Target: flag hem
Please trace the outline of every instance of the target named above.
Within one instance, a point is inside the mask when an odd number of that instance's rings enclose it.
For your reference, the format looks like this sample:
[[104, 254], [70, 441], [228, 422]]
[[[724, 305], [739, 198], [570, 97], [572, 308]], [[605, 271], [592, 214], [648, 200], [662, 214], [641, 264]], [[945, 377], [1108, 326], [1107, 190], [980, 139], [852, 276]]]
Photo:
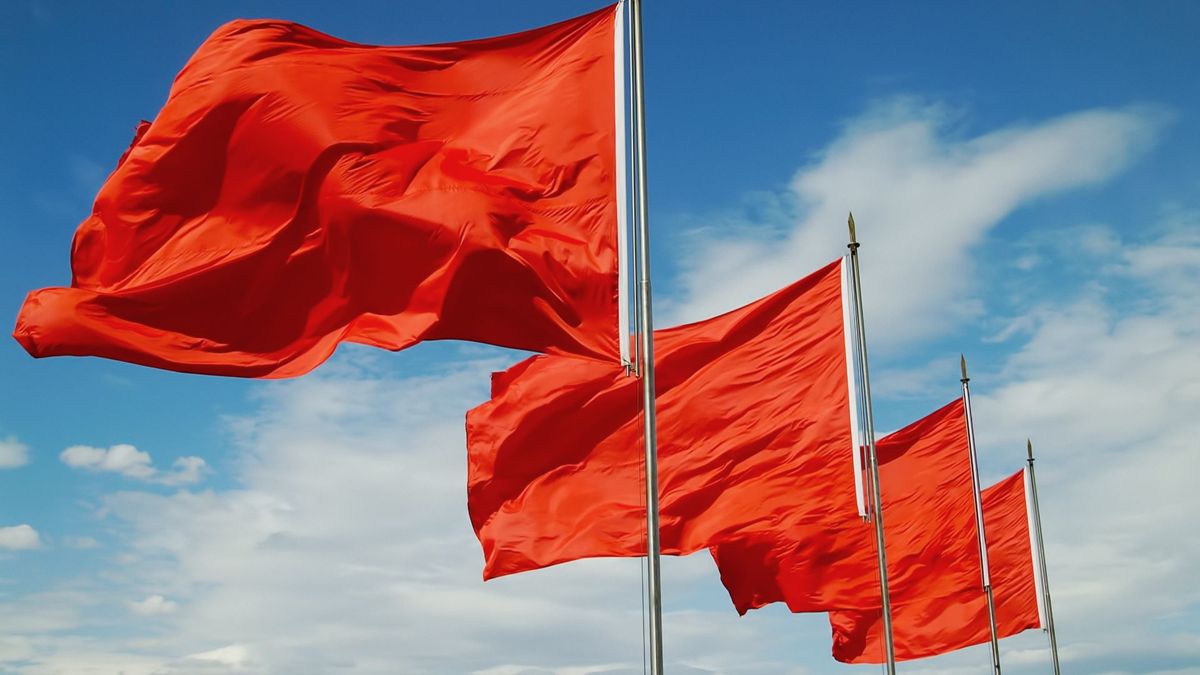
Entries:
[[619, 354], [622, 365], [630, 368], [634, 365], [630, 359], [628, 250], [627, 149], [625, 97], [625, 22], [624, 18], [625, 2], [617, 3], [614, 14], [614, 73], [615, 171], [618, 265], [618, 330]]
[[1032, 569], [1034, 573], [1034, 582], [1037, 604], [1039, 628], [1046, 629], [1044, 605], [1044, 591], [1042, 581], [1042, 570], [1040, 562], [1040, 548], [1037, 541], [1032, 500], [1032, 485], [1028, 467], [1022, 468], [1028, 533], [1029, 533]]
[[859, 410], [859, 394], [857, 386], [858, 360], [858, 351], [851, 333], [851, 327], [855, 325], [854, 320], [852, 285], [848, 256], [843, 256], [841, 262], [841, 299], [843, 314], [843, 332], [845, 344], [849, 417], [851, 431], [852, 457], [854, 472], [855, 496], [859, 515], [865, 518], [867, 514], [864, 491], [862, 452], [862, 430], [858, 414]]

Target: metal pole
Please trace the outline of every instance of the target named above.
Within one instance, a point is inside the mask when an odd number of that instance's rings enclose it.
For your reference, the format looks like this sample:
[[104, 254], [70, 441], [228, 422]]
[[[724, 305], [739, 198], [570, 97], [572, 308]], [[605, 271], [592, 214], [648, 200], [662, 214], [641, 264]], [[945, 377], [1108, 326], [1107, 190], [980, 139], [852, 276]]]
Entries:
[[987, 603], [993, 665], [993, 672], [997, 675], [1001, 674], [1000, 656], [998, 642], [993, 592], [990, 580], [990, 571], [986, 539], [974, 430], [968, 377], [965, 356], [960, 355], [961, 381], [968, 439], [975, 510], [977, 523], [978, 542], [980, 554], [982, 583]]
[[881, 607], [883, 616], [887, 671], [888, 675], [895, 675], [896, 671], [891, 607], [886, 557], [881, 493], [875, 440], [865, 334], [858, 254], [859, 244], [856, 239], [855, 223], [851, 212], [848, 219], [850, 238], [849, 247], [853, 277], [857, 330], [864, 402], [872, 502], [877, 548], [881, 590]]
[[1038, 557], [1047, 624], [1046, 628], [1049, 636], [1054, 675], [1060, 675], [1060, 669], [1055, 630], [1048, 579], [1048, 573], [1045, 556], [1041, 521], [1031, 441], [1027, 439], [1027, 465], [1029, 473], [1036, 539], [1038, 548]]
[[650, 675], [664, 675], [660, 575], [659, 506], [656, 430], [656, 414], [651, 299], [647, 188], [641, 0], [630, 0], [633, 96], [633, 124], [635, 128], [636, 161], [635, 166], [635, 207], [637, 214], [637, 238], [639, 266], [638, 299], [641, 332], [640, 339], [643, 366], [640, 373], [643, 387], [648, 579], [647, 593], [650, 616], [649, 625]]

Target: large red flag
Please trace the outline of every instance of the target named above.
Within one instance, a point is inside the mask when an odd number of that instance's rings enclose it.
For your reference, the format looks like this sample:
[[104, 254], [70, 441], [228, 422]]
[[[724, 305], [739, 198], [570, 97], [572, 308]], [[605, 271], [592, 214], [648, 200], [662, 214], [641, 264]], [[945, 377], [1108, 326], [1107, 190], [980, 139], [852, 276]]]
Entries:
[[[835, 262], [782, 290], [745, 307], [707, 321], [655, 332], [661, 543], [663, 554], [688, 554], [742, 533], [773, 530], [796, 519], [831, 520], [834, 513], [857, 514], [843, 299], [843, 263]], [[468, 497], [470, 516], [485, 553], [485, 579], [586, 557], [644, 555], [646, 550], [640, 383], [614, 365], [569, 358], [533, 357], [494, 377], [492, 399], [467, 414], [469, 458]]]
[[[897, 660], [906, 660], [933, 656], [991, 640], [986, 600], [982, 588], [979, 555], [962, 558], [956, 577], [972, 577], [973, 584], [947, 584], [944, 570], [921, 570], [921, 591], [908, 599], [899, 600], [892, 605], [893, 631]], [[1025, 473], [1021, 471], [983, 491], [984, 523], [995, 606], [998, 638], [1041, 626], [1037, 567], [1034, 562]], [[882, 619], [880, 610], [830, 612], [834, 658], [845, 663], [883, 663]]]
[[173, 370], [250, 377], [284, 377], [302, 374], [321, 364], [343, 340], [397, 350], [427, 339], [462, 339], [543, 352], [618, 360], [618, 197], [622, 115], [616, 114], [622, 83], [620, 13], [613, 7], [554, 25], [504, 37], [430, 46], [384, 47], [348, 43], [294, 23], [273, 20], [235, 21], [216, 30], [179, 73], [159, 117], [143, 127], [97, 196], [93, 213], [79, 227], [72, 247], [72, 286], [31, 292], [18, 318], [14, 335], [33, 356], [95, 355]]
[[[932, 578], [956, 588], [971, 581], [969, 570], [978, 568], [970, 457], [963, 402], [960, 398], [918, 421], [877, 441], [890, 592], [895, 603], [925, 592]], [[775, 532], [741, 539], [714, 547], [712, 553], [738, 613], [783, 600], [793, 612], [825, 611], [837, 608], [878, 608], [880, 597], [874, 527], [851, 513], [836, 512], [824, 520], [799, 521]]]

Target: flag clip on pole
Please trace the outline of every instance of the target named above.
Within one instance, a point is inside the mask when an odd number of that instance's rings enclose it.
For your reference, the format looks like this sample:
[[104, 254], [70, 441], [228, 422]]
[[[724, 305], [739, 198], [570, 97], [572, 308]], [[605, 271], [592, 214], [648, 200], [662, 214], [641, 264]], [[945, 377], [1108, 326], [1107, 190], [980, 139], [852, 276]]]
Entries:
[[855, 223], [851, 212], [848, 218], [850, 239], [849, 246], [853, 279], [858, 356], [860, 360], [861, 390], [864, 402], [865, 420], [865, 439], [868, 451], [869, 477], [879, 566], [882, 616], [885, 641], [887, 671], [888, 675], [895, 675], [896, 671], [891, 605], [889, 592], [881, 493], [879, 482], [879, 472], [875, 441], [868, 366], [858, 252], [859, 244], [856, 237]]
[[960, 355], [961, 379], [971, 470], [981, 568], [982, 586], [986, 597], [989, 622], [993, 672], [999, 675], [1001, 670], [993, 592], [991, 583], [979, 474], [968, 377], [965, 356]]
[[1045, 627], [1048, 633], [1054, 674], [1060, 675], [1060, 669], [1055, 630], [1048, 579], [1048, 573], [1045, 555], [1041, 521], [1031, 440], [1027, 440], [1027, 468], [1032, 506], [1039, 572], [1041, 582], [1042, 598], [1045, 611]]
[[632, 58], [633, 114], [635, 133], [635, 194], [637, 217], [638, 273], [638, 311], [640, 319], [640, 342], [643, 365], [641, 375], [643, 388], [647, 541], [648, 582], [650, 675], [664, 675], [660, 578], [659, 503], [657, 461], [655, 385], [653, 351], [653, 327], [651, 305], [650, 266], [648, 222], [642, 24], [641, 0], [629, 0]]

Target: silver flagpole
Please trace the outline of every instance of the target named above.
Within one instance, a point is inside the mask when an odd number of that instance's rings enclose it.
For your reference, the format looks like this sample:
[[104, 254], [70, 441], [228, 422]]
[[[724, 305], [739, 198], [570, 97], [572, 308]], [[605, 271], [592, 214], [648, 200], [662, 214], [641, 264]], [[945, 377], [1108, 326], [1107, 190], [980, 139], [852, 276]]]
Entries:
[[991, 584], [979, 475], [968, 377], [965, 356], [960, 354], [961, 380], [968, 438], [973, 489], [981, 567], [982, 584], [986, 597], [988, 611], [993, 667], [993, 672], [998, 675], [1001, 671], [993, 593]]
[[867, 355], [858, 252], [859, 244], [856, 239], [855, 225], [852, 213], [848, 217], [850, 239], [849, 246], [853, 277], [857, 330], [864, 402], [872, 503], [877, 548], [881, 590], [881, 606], [884, 624], [887, 671], [888, 675], [895, 675], [896, 671], [891, 608], [886, 557], [881, 492], [879, 482], [878, 461], [876, 451]]
[[642, 364], [641, 375], [643, 386], [646, 506], [648, 575], [647, 592], [650, 615], [649, 638], [651, 675], [664, 675], [660, 575], [659, 506], [656, 430], [656, 415], [651, 298], [647, 192], [641, 0], [630, 0], [633, 91], [633, 122], [635, 129], [636, 162], [635, 167], [635, 208], [637, 212], [637, 239], [639, 265], [638, 296]]
[[1047, 624], [1046, 628], [1049, 636], [1054, 674], [1060, 675], [1060, 669], [1053, 615], [1052, 611], [1047, 568], [1045, 556], [1041, 521], [1031, 440], [1027, 440], [1027, 464], [1030, 482], [1036, 538], [1038, 549], [1038, 558]]

